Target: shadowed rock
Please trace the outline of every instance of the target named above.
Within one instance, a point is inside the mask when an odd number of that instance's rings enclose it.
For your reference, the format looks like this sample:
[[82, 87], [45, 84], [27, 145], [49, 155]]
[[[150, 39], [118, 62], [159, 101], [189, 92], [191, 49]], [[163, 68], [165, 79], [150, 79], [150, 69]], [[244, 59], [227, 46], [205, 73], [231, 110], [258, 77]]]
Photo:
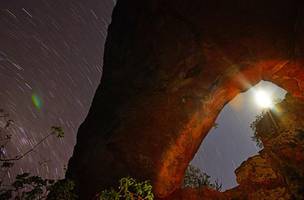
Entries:
[[299, 99], [303, 99], [304, 73], [303, 74], [304, 34], [304, 9], [302, 1], [278, 0], [258, 0], [254, 1], [198, 0], [189, 1], [179, 0], [118, 0], [109, 29], [105, 49], [103, 75], [88, 116], [79, 129], [73, 156], [70, 160], [67, 176], [76, 180], [81, 198], [86, 200], [101, 189], [115, 184], [117, 180], [128, 175], [141, 180], [148, 179], [152, 181], [156, 197], [166, 197], [179, 188], [186, 168], [223, 107], [226, 103], [239, 93], [246, 90], [262, 80], [268, 80], [280, 86]]

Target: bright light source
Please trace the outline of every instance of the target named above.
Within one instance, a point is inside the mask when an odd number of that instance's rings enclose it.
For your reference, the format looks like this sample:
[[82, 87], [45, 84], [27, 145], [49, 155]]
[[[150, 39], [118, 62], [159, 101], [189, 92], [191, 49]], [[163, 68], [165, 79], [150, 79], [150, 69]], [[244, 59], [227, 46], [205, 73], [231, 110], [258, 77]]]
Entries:
[[270, 95], [269, 95], [265, 92], [266, 91], [260, 90], [255, 93], [255, 98], [256, 102], [260, 107], [265, 108], [269, 108], [273, 106], [273, 103]]

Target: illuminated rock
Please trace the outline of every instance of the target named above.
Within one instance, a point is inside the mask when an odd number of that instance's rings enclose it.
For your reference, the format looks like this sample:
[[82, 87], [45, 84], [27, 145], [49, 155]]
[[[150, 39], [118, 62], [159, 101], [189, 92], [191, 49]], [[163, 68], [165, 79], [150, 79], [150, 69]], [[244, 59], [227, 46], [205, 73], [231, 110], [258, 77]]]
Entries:
[[70, 161], [67, 176], [75, 179], [78, 184], [81, 198], [86, 199], [102, 188], [113, 185], [122, 177], [129, 175], [135, 178], [152, 180], [156, 197], [166, 197], [179, 188], [186, 168], [224, 105], [236, 95], [262, 80], [271, 81], [297, 97], [303, 99], [304, 77], [303, 65], [304, 61], [304, 19], [303, 2], [282, 0], [231, 1], [221, 0], [196, 0], [190, 1], [174, 0], [118, 0], [109, 29], [105, 50], [103, 74], [100, 85], [96, 92], [92, 106], [86, 119], [79, 129], [73, 156]]
[[264, 145], [264, 149], [260, 151], [259, 155], [253, 156], [242, 163], [235, 171], [237, 178], [238, 186], [230, 190], [221, 193], [207, 188], [195, 189], [186, 188], [177, 190], [164, 200], [170, 199], [191, 200], [210, 199], [245, 200], [255, 200], [259, 199], [270, 200], [275, 200], [282, 199], [286, 200], [303, 199], [304, 195], [304, 131], [303, 114], [304, 104], [296, 99], [288, 95], [286, 99], [281, 103], [277, 105], [277, 112], [279, 109], [281, 113], [273, 112], [272, 115], [277, 116], [276, 121], [279, 128], [275, 128], [268, 115], [259, 120], [257, 124], [258, 138], [261, 139]]

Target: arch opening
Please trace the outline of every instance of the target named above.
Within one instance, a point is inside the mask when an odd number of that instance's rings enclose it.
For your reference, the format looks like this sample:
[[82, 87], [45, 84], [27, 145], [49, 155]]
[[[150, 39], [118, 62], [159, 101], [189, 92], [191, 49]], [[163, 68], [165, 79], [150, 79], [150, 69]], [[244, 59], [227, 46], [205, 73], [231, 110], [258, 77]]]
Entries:
[[[214, 125], [202, 142], [194, 157], [190, 163], [186, 173], [189, 172], [190, 166], [191, 166], [210, 176], [210, 183], [222, 187], [216, 188], [223, 192], [237, 186], [235, 171], [244, 161], [253, 156], [259, 154], [259, 151], [263, 149], [263, 147], [254, 136], [254, 131], [250, 126], [261, 113], [268, 109], [272, 109], [273, 105], [282, 101], [285, 97], [287, 91], [273, 83], [268, 81], [260, 81], [259, 83], [249, 89], [245, 92], [239, 94], [235, 97], [227, 104], [223, 108], [217, 117]], [[184, 186], [188, 186], [184, 181]]]

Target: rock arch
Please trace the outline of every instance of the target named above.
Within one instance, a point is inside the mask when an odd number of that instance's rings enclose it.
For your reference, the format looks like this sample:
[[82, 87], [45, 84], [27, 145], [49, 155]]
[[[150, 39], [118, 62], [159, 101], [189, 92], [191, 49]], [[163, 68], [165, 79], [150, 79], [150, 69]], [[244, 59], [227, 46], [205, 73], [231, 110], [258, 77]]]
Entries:
[[79, 130], [73, 156], [70, 161], [67, 176], [76, 180], [79, 185], [80, 197], [84, 199], [93, 195], [102, 187], [113, 185], [120, 177], [129, 175], [139, 179], [151, 179], [156, 197], [165, 197], [180, 187], [184, 171], [207, 133], [212, 126], [217, 115], [226, 103], [239, 93], [246, 90], [261, 80], [271, 81], [299, 98], [303, 98], [304, 80], [304, 36], [304, 9], [302, 1], [279, 0], [233, 1], [219, 0], [194, 0], [190, 2], [181, 0], [145, 0], [119, 0], [114, 10], [112, 23], [109, 28], [105, 51], [103, 75], [100, 85], [97, 90], [89, 114]]

